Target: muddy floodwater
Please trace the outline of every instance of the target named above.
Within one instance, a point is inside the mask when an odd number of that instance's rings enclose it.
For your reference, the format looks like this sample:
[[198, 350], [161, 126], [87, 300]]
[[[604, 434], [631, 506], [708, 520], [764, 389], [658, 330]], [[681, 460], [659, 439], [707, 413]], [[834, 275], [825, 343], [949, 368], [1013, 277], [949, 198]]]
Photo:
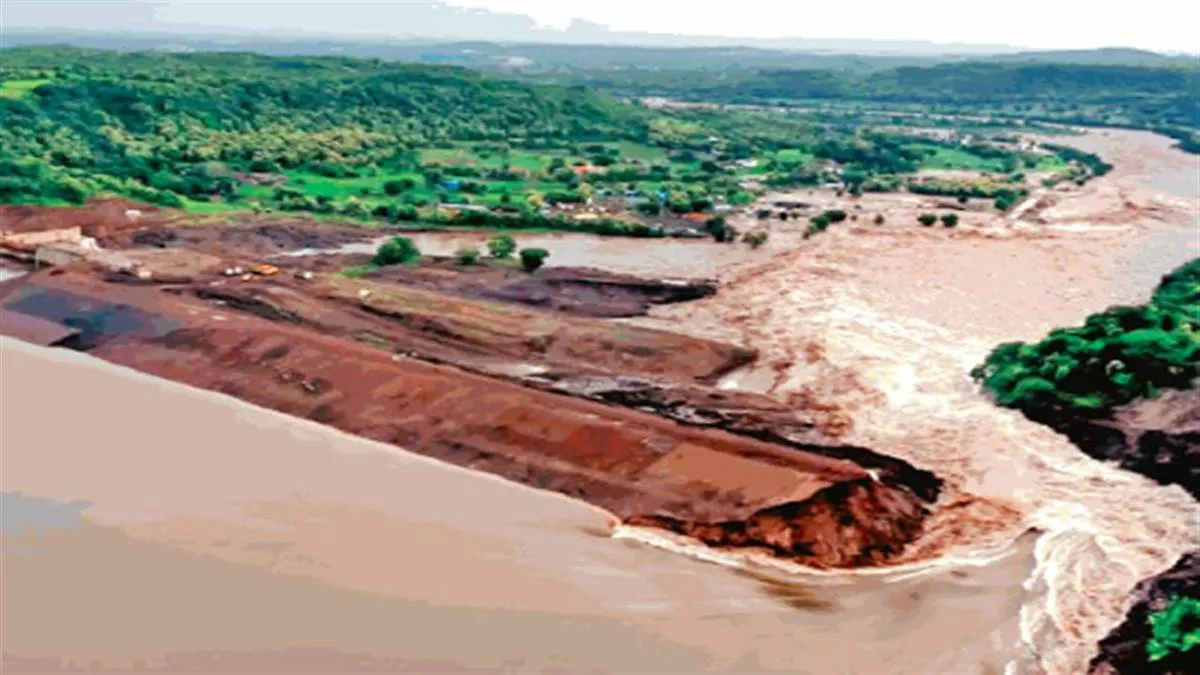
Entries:
[[[1186, 494], [1091, 460], [1063, 438], [985, 400], [966, 374], [998, 342], [1033, 339], [1115, 303], [1144, 298], [1162, 273], [1195, 256], [1197, 165], [1158, 136], [1110, 130], [1075, 140], [1118, 166], [1112, 175], [1063, 197], [1035, 224], [955, 230], [849, 224], [805, 241], [797, 223], [765, 222], [772, 238], [759, 250], [707, 241], [607, 239], [585, 235], [515, 234], [520, 246], [547, 248], [551, 265], [596, 267], [657, 276], [717, 276], [723, 285], [715, 297], [654, 310], [645, 323], [746, 344], [761, 352], [758, 363], [728, 376], [721, 386], [765, 392], [799, 406], [812, 399], [836, 407], [855, 421], [845, 440], [901, 457], [946, 479], [946, 492], [927, 530], [900, 568], [856, 573], [818, 573], [744, 556], [716, 554], [644, 531], [616, 528], [609, 514], [581, 503], [449, 466], [213, 394], [147, 377], [79, 355], [0, 340], [3, 461], [5, 670], [65, 670], [94, 662], [115, 673], [138, 667], [147, 672], [467, 672], [1028, 674], [1080, 675], [1102, 636], [1122, 619], [1132, 585], [1169, 567], [1182, 550], [1196, 546], [1196, 504]], [[438, 256], [485, 244], [487, 233], [412, 234], [421, 252]], [[376, 244], [353, 244], [341, 251], [371, 252]]]
[[[752, 252], [744, 245], [718, 244], [709, 239], [634, 239], [569, 233], [529, 234], [514, 232], [513, 236], [520, 248], [543, 248], [551, 253], [545, 265], [564, 267], [592, 267], [625, 273], [698, 278], [715, 276], [726, 267], [749, 260], [766, 260], [770, 255], [762, 250]], [[434, 256], [452, 256], [462, 248], [475, 248], [486, 254], [486, 242], [495, 234], [483, 232], [422, 232], [403, 235], [412, 239], [422, 254]], [[290, 255], [304, 255], [321, 252], [352, 253], [373, 253], [387, 237], [370, 242], [349, 244], [333, 249], [293, 251]]]
[[[1032, 563], [1028, 543], [1019, 544], [991, 566], [936, 567], [907, 576], [837, 577], [747, 574], [612, 535], [609, 515], [587, 505], [439, 463], [220, 396], [134, 373], [75, 353], [44, 349], [2, 339], [4, 484], [5, 671], [56, 670], [97, 662], [113, 673], [140, 666], [150, 672], [468, 672], [998, 673], [1017, 650], [1018, 587]], [[1011, 599], [1007, 604], [990, 600], [998, 591]], [[63, 410], [73, 410], [70, 424], [60, 423]]]
[[1000, 589], [982, 603], [1006, 604], [1024, 591], [1020, 614], [1025, 659], [1014, 663], [1014, 672], [1074, 675], [1085, 672], [1098, 640], [1123, 619], [1133, 585], [1170, 567], [1183, 552], [1200, 544], [1197, 504], [1181, 489], [1160, 487], [1141, 477], [1092, 460], [1064, 438], [986, 400], [968, 374], [997, 343], [1038, 339], [1055, 327], [1077, 325], [1089, 315], [1116, 303], [1145, 301], [1163, 273], [1200, 254], [1195, 248], [1198, 205], [1195, 195], [1164, 193], [1154, 185], [1197, 183], [1196, 163], [1160, 137], [1137, 132], [1108, 131], [1068, 142], [1085, 142], [1117, 167], [1108, 177], [1051, 197], [1049, 205], [1027, 221], [998, 223], [985, 228], [844, 227], [792, 246], [768, 242], [778, 253], [765, 263], [748, 263], [725, 271], [718, 295], [685, 306], [656, 308], [651, 314], [657, 321], [756, 347], [762, 355], [752, 368], [726, 376], [722, 386], [753, 389], [788, 401], [826, 401], [854, 420], [846, 439], [903, 458], [944, 478], [947, 489], [923, 540], [910, 548], [914, 559], [950, 559], [992, 549], [1036, 530], [1035, 567], [1023, 588]]

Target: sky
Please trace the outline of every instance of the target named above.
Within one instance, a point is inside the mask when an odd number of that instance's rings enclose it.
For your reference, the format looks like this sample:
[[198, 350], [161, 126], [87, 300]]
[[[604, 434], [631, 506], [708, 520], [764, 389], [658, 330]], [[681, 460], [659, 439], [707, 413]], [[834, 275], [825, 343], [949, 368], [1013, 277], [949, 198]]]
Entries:
[[[0, 25], [102, 29], [216, 28], [316, 34], [413, 36], [425, 32], [442, 39], [448, 30], [468, 39], [499, 39], [492, 32], [517, 39], [537, 33], [537, 26], [565, 28], [575, 19], [602, 25], [612, 30], [748, 38], [915, 40], [1041, 48], [1135, 47], [1157, 51], [1200, 53], [1200, 2], [1189, 0], [1139, 0], [1134, 3], [1104, 3], [1093, 0], [1012, 0], [983, 4], [960, 0], [859, 0], [855, 2], [787, 0], [0, 0]], [[572, 35], [602, 35], [577, 23]]]
[[573, 17], [603, 24], [615, 30], [776, 38], [788, 37], [928, 40], [941, 43], [1003, 44], [1039, 48], [1090, 48], [1108, 46], [1136, 47], [1156, 51], [1200, 52], [1200, 2], [1189, 0], [1139, 0], [1135, 3], [1099, 2], [1095, 0], [1008, 0], [981, 4], [966, 0], [857, 0], [853, 2], [793, 0], [450, 0], [451, 4], [467, 7], [524, 13], [543, 23], [563, 28]]

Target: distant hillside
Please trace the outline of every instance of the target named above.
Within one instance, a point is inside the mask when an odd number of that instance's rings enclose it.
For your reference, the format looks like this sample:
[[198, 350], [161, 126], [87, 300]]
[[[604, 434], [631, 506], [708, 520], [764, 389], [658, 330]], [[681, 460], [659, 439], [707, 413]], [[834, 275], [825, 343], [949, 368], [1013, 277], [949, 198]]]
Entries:
[[244, 53], [161, 54], [105, 52], [68, 47], [4, 50], [0, 88], [0, 197], [16, 200], [50, 197], [75, 202], [101, 189], [167, 205], [178, 204], [170, 193], [209, 194], [233, 189], [227, 170], [274, 171], [302, 166], [336, 176], [342, 167], [402, 162], [418, 148], [460, 141], [569, 139], [638, 140], [648, 132], [642, 111], [581, 87], [534, 85], [491, 77], [462, 68], [334, 58], [276, 58]]
[[602, 70], [672, 70], [731, 71], [762, 69], [802, 69], [865, 70], [971, 60], [1143, 66], [1189, 65], [1195, 59], [1124, 48], [1070, 51], [1047, 51], [1004, 53], [940, 51], [893, 53], [870, 41], [859, 41], [860, 53], [815, 41], [807, 48], [759, 48], [732, 44], [725, 46], [632, 46], [613, 44], [557, 44], [545, 42], [503, 42], [476, 40], [437, 41], [433, 40], [325, 39], [235, 35], [199, 35], [172, 33], [132, 33], [6, 29], [3, 47], [66, 45], [121, 51], [241, 51], [280, 56], [315, 56], [330, 55], [464, 66], [489, 71], [568, 72]]
[[1010, 54], [1002, 54], [980, 57], [974, 60], [997, 62], [1029, 62], [1137, 66], [1161, 67], [1166, 66], [1195, 67], [1197, 63], [1197, 56], [1170, 55], [1144, 50], [1125, 48], [1103, 48], [1090, 50], [1026, 51]]

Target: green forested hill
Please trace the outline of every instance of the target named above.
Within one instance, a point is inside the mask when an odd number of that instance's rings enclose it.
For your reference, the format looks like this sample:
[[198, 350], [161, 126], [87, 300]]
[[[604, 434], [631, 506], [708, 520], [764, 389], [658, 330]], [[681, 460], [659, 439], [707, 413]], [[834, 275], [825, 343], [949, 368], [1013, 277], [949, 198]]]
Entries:
[[[320, 169], [322, 163], [343, 168], [378, 164], [404, 157], [417, 148], [455, 140], [514, 140], [535, 145], [546, 139], [640, 140], [648, 129], [640, 111], [583, 88], [525, 84], [487, 77], [461, 68], [330, 58], [274, 58], [248, 54], [126, 54], [63, 48], [0, 51], [3, 76], [0, 91], [0, 198], [23, 195], [55, 197], [72, 201], [98, 188], [134, 193], [161, 203], [173, 201], [163, 190], [200, 194], [227, 191], [209, 163], [220, 162], [225, 170], [274, 171], [303, 166]], [[180, 179], [195, 183], [187, 190], [177, 190]]]
[[[125, 53], [62, 47], [0, 50], [0, 202], [78, 203], [98, 193], [110, 192], [161, 205], [203, 210], [273, 209], [392, 219], [427, 218], [438, 204], [465, 204], [528, 213], [548, 204], [581, 204], [595, 196], [637, 204], [644, 215], [714, 210], [719, 203], [744, 204], [752, 199], [745, 185], [780, 187], [821, 184], [841, 174], [850, 190], [894, 188], [918, 168], [964, 168], [995, 171], [1005, 193], [1020, 193], [1024, 168], [1053, 173], [1058, 180], [1085, 180], [1099, 164], [1047, 148], [1059, 158], [1020, 151], [1009, 141], [963, 143], [908, 132], [902, 124], [883, 129], [846, 114], [803, 116], [779, 110], [658, 110], [622, 102], [584, 86], [540, 84], [501, 79], [461, 68], [333, 57], [269, 56], [246, 53]], [[774, 74], [773, 86], [791, 90], [841, 92], [856, 75], [822, 70], [805, 85]], [[878, 73], [898, 96], [921, 96], [921, 76]], [[749, 86], [717, 75], [705, 80], [709, 93]], [[951, 186], [949, 194], [980, 197], [971, 186]], [[690, 76], [675, 84], [693, 94], [698, 82]]]
[[998, 62], [970, 61], [924, 65], [909, 65], [856, 72], [831, 69], [762, 69], [750, 72], [730, 72], [719, 78], [695, 71], [596, 71], [572, 75], [602, 90], [628, 95], [643, 95], [747, 103], [778, 102], [860, 103], [927, 108], [934, 105], [939, 112], [994, 114], [1078, 124], [1124, 126], [1157, 130], [1176, 137], [1187, 150], [1200, 153], [1200, 68], [1192, 61], [1153, 67], [1096, 63]]

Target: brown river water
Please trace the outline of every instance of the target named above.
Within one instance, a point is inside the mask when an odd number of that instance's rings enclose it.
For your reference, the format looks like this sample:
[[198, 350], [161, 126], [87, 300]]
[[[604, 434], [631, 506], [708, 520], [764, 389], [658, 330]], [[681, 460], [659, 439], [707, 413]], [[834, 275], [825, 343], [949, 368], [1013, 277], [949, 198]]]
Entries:
[[[703, 549], [649, 532], [613, 527], [610, 515], [587, 505], [439, 463], [356, 437], [72, 354], [0, 339], [0, 448], [3, 460], [5, 672], [140, 668], [156, 672], [667, 673], [1083, 673], [1098, 638], [1123, 618], [1128, 589], [1196, 544], [1197, 505], [1185, 494], [1091, 460], [1064, 439], [984, 400], [965, 374], [998, 341], [1034, 338], [1113, 303], [1146, 296], [1159, 275], [1188, 257], [1197, 226], [1196, 163], [1148, 133], [1111, 132], [1082, 139], [1120, 168], [1110, 177], [1053, 207], [1049, 227], [990, 231], [849, 227], [803, 242], [794, 226], [774, 222], [770, 242], [758, 251], [703, 242], [638, 241], [547, 235], [517, 239], [552, 250], [552, 261], [681, 276], [721, 276], [723, 289], [714, 299], [659, 309], [645, 322], [738, 340], [763, 350], [762, 362], [725, 385], [835, 402], [856, 420], [850, 439], [908, 459], [945, 477], [951, 487], [927, 536], [896, 569], [833, 574]], [[420, 248], [454, 250], [483, 236], [431, 234]]]

